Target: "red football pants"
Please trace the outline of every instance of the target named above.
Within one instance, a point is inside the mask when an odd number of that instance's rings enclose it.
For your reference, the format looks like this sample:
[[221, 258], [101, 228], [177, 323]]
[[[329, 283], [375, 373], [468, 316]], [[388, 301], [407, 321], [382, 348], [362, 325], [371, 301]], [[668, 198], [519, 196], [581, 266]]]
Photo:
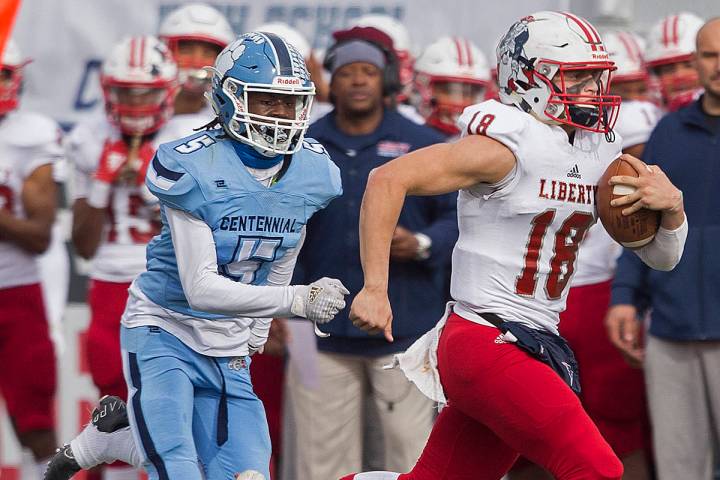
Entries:
[[644, 379], [642, 370], [630, 367], [610, 341], [604, 323], [604, 318], [610, 302], [611, 281], [601, 283], [570, 288], [566, 311], [560, 315], [560, 332], [574, 351], [578, 364], [582, 389], [581, 401], [587, 412], [618, 456], [623, 456], [648, 446], [649, 422], [646, 407]]
[[400, 476], [398, 480], [498, 480], [508, 471], [520, 454], [545, 467], [559, 480], [621, 479], [623, 471], [621, 463], [582, 407], [578, 398], [552, 369], [512, 344], [496, 342], [500, 334], [498, 329], [475, 324], [453, 313], [443, 330], [438, 350], [438, 364], [441, 378], [449, 405], [441, 412], [419, 461], [411, 472]]
[[91, 320], [87, 335], [87, 358], [91, 375], [94, 383], [102, 395], [114, 395], [127, 400], [127, 388], [123, 373], [120, 343], [120, 320], [127, 304], [129, 283], [120, 283], [97, 280], [91, 280], [88, 296], [88, 301], [91, 312]]
[[32, 284], [15, 287], [0, 289], [0, 366], [0, 389], [16, 431], [21, 434], [41, 430], [54, 430], [55, 426], [53, 402], [56, 388], [56, 363], [53, 345], [50, 339], [40, 284]]

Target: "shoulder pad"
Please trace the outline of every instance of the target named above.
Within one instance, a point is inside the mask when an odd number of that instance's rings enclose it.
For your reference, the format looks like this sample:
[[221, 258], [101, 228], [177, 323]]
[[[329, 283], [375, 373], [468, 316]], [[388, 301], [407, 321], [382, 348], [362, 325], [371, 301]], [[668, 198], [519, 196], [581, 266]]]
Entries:
[[74, 165], [77, 169], [88, 174], [93, 173], [97, 167], [104, 143], [108, 138], [117, 136], [117, 134], [105, 118], [106, 117], [93, 116], [82, 120], [76, 124], [73, 128], [63, 139], [63, 144], [68, 161]]
[[619, 114], [618, 120], [615, 127], [615, 131], [621, 136], [623, 141], [622, 148], [628, 148], [637, 145], [646, 143], [661, 116], [660, 110], [653, 104], [649, 102], [633, 101], [623, 102]]
[[181, 138], [207, 132], [203, 131], [196, 131], [193, 129], [199, 129], [208, 123], [211, 119], [204, 110], [203, 112], [194, 114], [182, 114], [173, 116], [163, 128], [158, 133], [154, 142], [157, 146], [163, 143], [171, 142]]
[[322, 208], [328, 205], [331, 200], [342, 195], [342, 182], [339, 168], [332, 161], [324, 146], [316, 140], [312, 138], [305, 138], [302, 147], [294, 156], [297, 160], [301, 161], [310, 174], [306, 176], [308, 183], [304, 193], [310, 197], [313, 202], [317, 204]]
[[516, 107], [505, 105], [494, 100], [490, 100], [485, 102], [468, 107], [464, 110], [458, 121], [458, 126], [463, 137], [469, 135], [485, 135], [498, 141], [514, 152], [518, 151], [522, 136], [530, 123], [530, 116]]
[[27, 148], [28, 147], [36, 147], [45, 145], [49, 143], [59, 145], [62, 138], [60, 129], [57, 123], [49, 117], [40, 114], [28, 112], [13, 112], [7, 119], [7, 131], [9, 142], [14, 146]]
[[191, 171], [188, 171], [186, 158], [173, 147], [178, 145], [177, 141], [160, 145], [148, 168], [145, 183], [148, 188], [163, 204], [191, 213], [205, 202], [205, 197]]

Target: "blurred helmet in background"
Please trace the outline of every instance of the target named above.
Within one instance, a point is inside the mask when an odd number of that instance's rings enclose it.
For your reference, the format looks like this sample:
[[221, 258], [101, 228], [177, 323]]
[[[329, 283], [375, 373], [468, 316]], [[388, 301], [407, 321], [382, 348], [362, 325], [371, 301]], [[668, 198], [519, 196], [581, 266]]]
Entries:
[[110, 121], [126, 135], [145, 135], [156, 131], [164, 125], [173, 114], [173, 102], [178, 90], [178, 72], [176, 64], [166, 45], [154, 36], [136, 36], [125, 38], [113, 48], [112, 52], [104, 61], [101, 70], [101, 81], [105, 102], [106, 112]]
[[415, 62], [415, 86], [413, 98], [418, 110], [428, 124], [451, 136], [459, 133], [456, 123], [459, 116], [466, 107], [484, 100], [491, 78], [486, 58], [480, 49], [468, 39], [459, 37], [442, 37], [427, 47]]
[[31, 61], [23, 57], [16, 43], [13, 39], [7, 39], [0, 63], [0, 115], [4, 115], [9, 112], [17, 108], [19, 101], [19, 96], [22, 83], [22, 68]]
[[[195, 3], [183, 6], [172, 11], [162, 22], [158, 31], [159, 36], [168, 46], [178, 65], [180, 82], [183, 89], [198, 92], [206, 91], [209, 87], [210, 75], [203, 67], [213, 64], [216, 56], [226, 46], [235, 39], [235, 35], [228, 21], [217, 9], [205, 4]], [[211, 48], [205, 51], [191, 48], [193, 43], [199, 43]]]

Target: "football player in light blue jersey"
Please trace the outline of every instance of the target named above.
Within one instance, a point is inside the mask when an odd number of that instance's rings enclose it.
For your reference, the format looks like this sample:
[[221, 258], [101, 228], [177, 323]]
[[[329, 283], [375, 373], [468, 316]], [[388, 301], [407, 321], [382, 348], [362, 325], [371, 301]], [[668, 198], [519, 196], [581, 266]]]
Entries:
[[301, 55], [280, 37], [267, 33], [249, 33], [238, 38], [220, 53], [214, 66], [210, 100], [218, 118], [208, 127], [219, 126], [161, 146], [147, 171], [146, 186], [161, 201], [163, 230], [147, 247], [147, 270], [133, 282], [123, 319], [121, 336], [126, 380], [129, 388], [128, 410], [131, 429], [126, 427], [124, 406], [118, 398], [104, 398], [94, 413], [93, 422], [52, 460], [45, 478], [52, 480], [70, 478], [76, 471], [118, 459], [144, 466], [151, 479], [269, 479], [270, 441], [263, 406], [253, 391], [248, 370], [251, 354], [262, 349], [273, 317], [301, 316], [318, 323], [328, 322], [345, 306], [344, 297], [348, 292], [339, 280], [324, 278], [309, 285], [289, 286], [308, 218], [342, 193], [339, 171], [320, 144], [304, 137], [315, 90]]

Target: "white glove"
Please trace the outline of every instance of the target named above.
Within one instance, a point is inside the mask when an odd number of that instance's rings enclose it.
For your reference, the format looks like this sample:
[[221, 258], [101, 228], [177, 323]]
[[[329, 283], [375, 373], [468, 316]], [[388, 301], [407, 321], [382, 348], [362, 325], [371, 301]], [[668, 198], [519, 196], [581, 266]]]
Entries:
[[336, 314], [346, 306], [344, 296], [350, 293], [339, 280], [325, 277], [324, 277], [308, 285], [296, 286], [295, 295], [292, 302], [291, 311], [294, 315], [306, 318], [315, 322], [322, 324], [326, 323], [333, 319]]
[[264, 349], [264, 346], [268, 339], [272, 319], [268, 318], [263, 318], [261, 319], [255, 319], [253, 323], [250, 327], [250, 336], [248, 342], [248, 347], [249, 351], [248, 355], [252, 355], [256, 353], [262, 353]]

